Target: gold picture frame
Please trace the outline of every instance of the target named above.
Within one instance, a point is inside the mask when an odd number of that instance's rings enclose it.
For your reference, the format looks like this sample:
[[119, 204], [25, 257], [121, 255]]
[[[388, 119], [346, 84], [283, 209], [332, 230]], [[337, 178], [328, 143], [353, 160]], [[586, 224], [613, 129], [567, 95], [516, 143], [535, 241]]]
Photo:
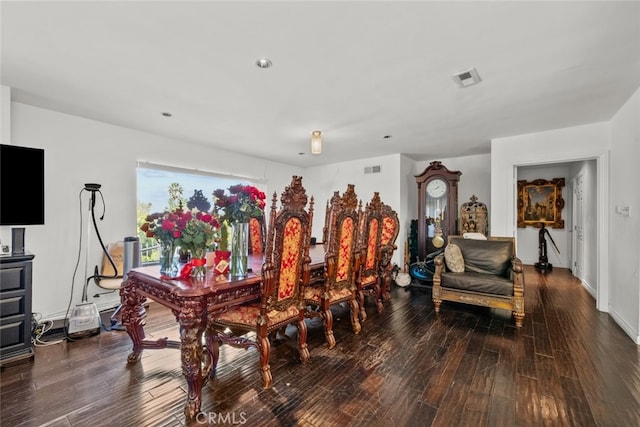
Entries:
[[565, 185], [565, 178], [555, 178], [551, 180], [536, 179], [532, 181], [520, 180], [517, 182], [518, 186], [518, 216], [517, 227], [522, 228], [529, 226], [540, 228], [543, 224], [547, 227], [559, 229], [564, 228], [564, 221], [562, 218], [562, 210], [564, 207], [564, 200], [562, 197], [562, 189]]

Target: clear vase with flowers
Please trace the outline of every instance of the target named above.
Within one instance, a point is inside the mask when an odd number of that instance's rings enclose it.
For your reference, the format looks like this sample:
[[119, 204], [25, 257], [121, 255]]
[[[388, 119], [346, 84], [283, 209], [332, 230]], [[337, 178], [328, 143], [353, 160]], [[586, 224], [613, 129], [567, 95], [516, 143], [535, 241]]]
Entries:
[[229, 187], [227, 190], [222, 189], [218, 189], [213, 192], [214, 206], [214, 213], [222, 223], [223, 220], [232, 226], [230, 268], [230, 274], [235, 277], [241, 277], [246, 275], [248, 271], [248, 223], [251, 218], [262, 218], [264, 214], [265, 200], [266, 194], [254, 186], [238, 184]]
[[159, 262], [161, 275], [168, 277], [175, 277], [178, 271], [178, 267], [175, 258], [176, 240], [180, 237], [181, 233], [178, 226], [178, 219], [181, 217], [182, 211], [178, 209], [173, 211], [158, 212], [150, 214], [145, 218], [145, 222], [140, 227], [147, 237], [156, 239], [159, 245]]
[[[172, 278], [185, 278], [189, 277], [198, 278], [203, 278], [206, 271], [206, 252], [214, 247], [215, 242], [218, 238], [219, 223], [216, 217], [206, 212], [201, 212], [196, 209], [191, 211], [178, 208], [177, 209], [148, 215], [140, 228], [148, 237], [156, 239], [160, 245], [160, 272], [162, 276]], [[175, 254], [178, 247], [182, 253], [189, 253], [189, 260], [178, 275], [178, 264], [175, 259]]]
[[177, 228], [179, 232], [179, 236], [176, 240], [176, 244], [184, 251], [189, 251], [190, 255], [190, 259], [187, 268], [192, 278], [204, 278], [206, 271], [206, 254], [208, 250], [213, 250], [215, 243], [218, 239], [220, 226], [217, 218], [208, 213], [194, 209], [190, 211], [183, 211], [177, 221]]

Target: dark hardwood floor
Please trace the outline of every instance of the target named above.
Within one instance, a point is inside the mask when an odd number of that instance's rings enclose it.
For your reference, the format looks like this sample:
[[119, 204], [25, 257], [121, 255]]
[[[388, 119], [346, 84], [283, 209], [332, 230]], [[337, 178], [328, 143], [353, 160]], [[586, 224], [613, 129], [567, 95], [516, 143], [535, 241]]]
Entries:
[[[346, 309], [338, 307], [334, 312], [335, 349], [327, 350], [320, 321], [309, 322], [310, 363], [302, 366], [296, 361], [295, 328], [287, 329], [291, 339], [273, 344], [271, 358], [273, 389], [263, 391], [257, 369], [258, 353], [224, 347], [216, 375], [203, 389], [202, 415], [196, 420], [185, 420], [183, 413], [186, 385], [181, 373], [179, 352], [172, 349], [145, 351], [139, 364], [126, 365], [131, 343], [125, 332], [105, 331], [96, 336], [36, 349], [35, 362], [3, 368], [1, 375], [1, 426], [120, 426], [201, 425], [306, 426], [640, 426], [640, 349], [607, 314], [597, 312], [594, 300], [568, 270], [557, 269], [545, 276], [526, 266], [526, 315], [523, 328], [517, 331], [508, 313], [445, 302], [439, 315], [435, 315], [429, 288], [395, 288], [383, 314], [377, 314], [370, 300], [367, 309], [369, 316], [358, 336], [352, 332]], [[149, 306], [147, 337], [179, 338], [175, 320], [169, 310], [153, 303]]]

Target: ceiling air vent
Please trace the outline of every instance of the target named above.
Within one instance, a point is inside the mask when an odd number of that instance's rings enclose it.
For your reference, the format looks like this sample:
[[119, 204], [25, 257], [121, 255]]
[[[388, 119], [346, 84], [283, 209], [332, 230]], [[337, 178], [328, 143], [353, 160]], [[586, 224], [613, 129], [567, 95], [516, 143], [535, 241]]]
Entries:
[[452, 77], [455, 82], [462, 88], [470, 86], [479, 83], [481, 80], [475, 68], [473, 68], [456, 74], [455, 73]]
[[376, 166], [372, 166], [366, 167], [364, 169], [365, 174], [378, 173], [382, 172], [381, 171], [381, 166], [377, 165]]

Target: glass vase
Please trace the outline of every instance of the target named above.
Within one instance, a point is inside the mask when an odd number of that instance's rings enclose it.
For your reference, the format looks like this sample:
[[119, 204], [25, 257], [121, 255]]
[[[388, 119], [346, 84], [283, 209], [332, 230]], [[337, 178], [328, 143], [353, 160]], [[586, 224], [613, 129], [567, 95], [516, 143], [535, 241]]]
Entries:
[[176, 247], [174, 241], [160, 242], [159, 256], [160, 272], [161, 275], [169, 277], [177, 277], [178, 267], [174, 259]]
[[231, 245], [230, 276], [235, 277], [243, 277], [247, 275], [248, 271], [248, 257], [249, 235], [249, 224], [244, 222], [234, 222], [233, 225]]

